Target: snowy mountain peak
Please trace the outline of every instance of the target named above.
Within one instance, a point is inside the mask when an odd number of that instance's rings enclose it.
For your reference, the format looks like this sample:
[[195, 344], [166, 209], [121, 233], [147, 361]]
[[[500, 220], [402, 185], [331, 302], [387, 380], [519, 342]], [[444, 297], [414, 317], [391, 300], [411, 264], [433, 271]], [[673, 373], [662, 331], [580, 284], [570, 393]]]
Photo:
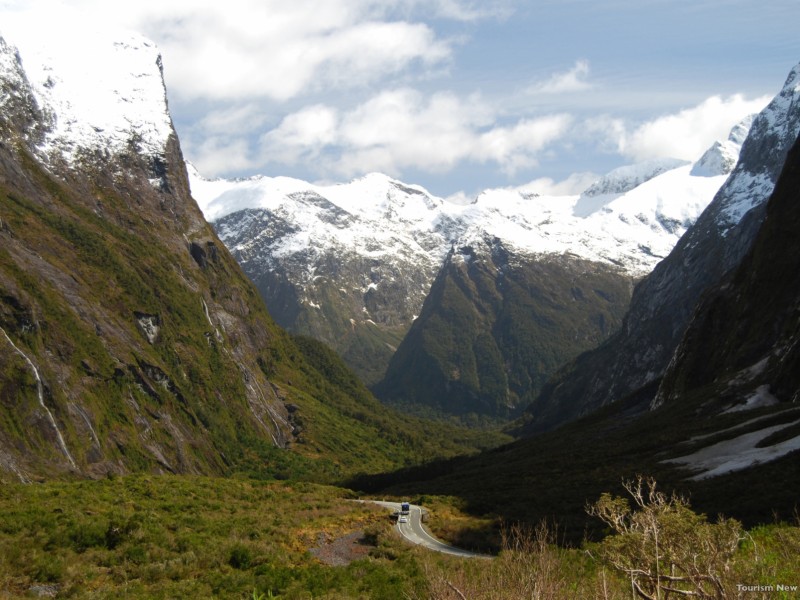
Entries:
[[695, 164], [692, 170], [692, 175], [697, 176], [715, 176], [730, 173], [735, 165], [738, 158], [738, 154], [739, 148], [729, 141], [722, 142], [717, 141], [707, 150]]
[[727, 231], [740, 222], [743, 216], [753, 208], [764, 204], [772, 191], [789, 149], [800, 134], [800, 63], [790, 71], [782, 89], [775, 97], [753, 120], [747, 138], [741, 146], [740, 159], [720, 193], [720, 202], [714, 208], [716, 221], [722, 231]]
[[[452, 247], [484, 247], [486, 239], [499, 239], [507, 249], [527, 254], [569, 254], [617, 266], [637, 276], [648, 272], [663, 258], [711, 200], [726, 176], [693, 177], [690, 164], [675, 160], [661, 160], [619, 169], [609, 174], [590, 196], [539, 196], [506, 189], [485, 190], [472, 204], [460, 205], [435, 197], [419, 186], [405, 184], [387, 176], [374, 173], [339, 185], [316, 185], [293, 179], [264, 177], [235, 181], [202, 179], [193, 168], [189, 168], [192, 191], [207, 219], [217, 223], [219, 236], [242, 259], [254, 262], [259, 255], [264, 268], [275, 268], [277, 261], [293, 260], [314, 261], [325, 253], [346, 254], [372, 260], [380, 256], [394, 264], [399, 257], [418, 270], [422, 264], [431, 278]], [[260, 211], [271, 224], [262, 232], [254, 231], [253, 211]]]
[[731, 172], [735, 166], [741, 150], [741, 146], [746, 138], [752, 125], [755, 115], [750, 115], [733, 127], [727, 140], [723, 141], [716, 141], [701, 157], [695, 164], [692, 170], [692, 176], [714, 176], [727, 174]]
[[756, 117], [756, 114], [751, 114], [743, 119], [733, 127], [727, 140], [741, 147], [748, 135], [753, 122]]
[[[163, 155], [167, 141], [173, 131], [167, 105], [160, 53], [152, 42], [137, 34], [125, 32], [92, 29], [87, 25], [54, 19], [49, 23], [16, 23], [6, 31], [0, 31], [7, 44], [6, 49], [0, 49], [2, 68], [0, 78], [6, 79], [15, 77], [11, 62], [16, 47], [25, 75], [25, 82], [38, 108], [47, 118], [48, 125], [41, 139], [37, 140], [36, 148], [44, 158], [56, 154], [71, 164], [84, 155], [101, 152], [105, 155], [114, 155], [132, 148], [145, 155]], [[5, 93], [0, 99], [0, 103], [5, 101]]]
[[687, 164], [688, 161], [672, 158], [655, 159], [632, 165], [623, 166], [613, 170], [594, 183], [584, 191], [583, 195], [591, 197], [607, 194], [621, 194], [632, 190], [643, 183], [665, 172]]

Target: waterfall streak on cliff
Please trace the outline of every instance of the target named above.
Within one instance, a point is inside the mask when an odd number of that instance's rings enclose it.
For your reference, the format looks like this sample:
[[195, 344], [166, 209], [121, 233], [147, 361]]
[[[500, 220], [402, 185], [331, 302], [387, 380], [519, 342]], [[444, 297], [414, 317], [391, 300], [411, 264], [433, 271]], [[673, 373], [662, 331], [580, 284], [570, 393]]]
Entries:
[[78, 468], [67, 447], [63, 437], [51, 412], [44, 403], [43, 392], [43, 385], [38, 370], [32, 361], [11, 339], [1, 326], [0, 331], [15, 351], [27, 362], [34, 374], [37, 384], [37, 392], [39, 403], [47, 415], [48, 419], [56, 433], [60, 448], [69, 461], [73, 468]]

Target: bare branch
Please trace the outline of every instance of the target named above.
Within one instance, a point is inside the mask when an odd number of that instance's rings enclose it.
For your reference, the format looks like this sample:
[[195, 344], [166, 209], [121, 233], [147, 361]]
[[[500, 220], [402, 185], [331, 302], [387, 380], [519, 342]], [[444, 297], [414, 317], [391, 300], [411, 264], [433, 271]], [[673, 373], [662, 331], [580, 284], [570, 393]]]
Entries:
[[461, 600], [467, 600], [463, 593], [450, 582], [446, 580], [445, 579], [445, 583], [458, 595]]

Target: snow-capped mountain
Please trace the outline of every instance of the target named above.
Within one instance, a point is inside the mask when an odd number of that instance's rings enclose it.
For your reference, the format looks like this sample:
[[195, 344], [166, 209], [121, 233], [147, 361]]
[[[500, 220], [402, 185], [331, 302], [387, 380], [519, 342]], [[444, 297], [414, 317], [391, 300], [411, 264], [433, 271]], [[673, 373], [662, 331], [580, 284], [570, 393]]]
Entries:
[[[623, 166], [613, 170], [592, 184], [582, 193], [586, 196], [596, 196], [608, 194], [621, 194], [632, 190], [643, 183], [665, 172], [690, 163], [684, 160], [667, 158], [668, 159], [655, 159], [632, 165]], [[720, 171], [719, 175], [726, 174]]]
[[[2, 65], [12, 89], [30, 89], [43, 118], [43, 132], [35, 147], [42, 157], [53, 159], [58, 156], [70, 164], [98, 152], [105, 154], [119, 154], [134, 148], [143, 155], [164, 155], [167, 140], [174, 134], [167, 104], [160, 54], [155, 44], [138, 34], [100, 29], [89, 29], [87, 24], [73, 23], [64, 27], [60, 24], [37, 24], [47, 32], [18, 29], [8, 32], [0, 30], [7, 43], [2, 51]], [[0, 96], [0, 105], [6, 100]]]
[[[664, 258], [713, 197], [727, 175], [701, 176], [692, 173], [693, 165], [670, 159], [621, 168], [607, 175], [579, 196], [542, 196], [530, 190], [486, 190], [466, 206], [437, 198], [419, 186], [406, 184], [381, 174], [372, 174], [343, 185], [316, 185], [289, 178], [256, 177], [243, 180], [206, 180], [189, 165], [192, 192], [208, 220], [260, 290], [276, 320], [288, 329], [317, 337], [334, 346], [367, 381], [374, 382], [420, 309], [435, 277], [453, 248], [468, 247], [481, 248], [485, 240], [499, 239], [510, 254], [523, 256], [566, 255], [610, 265], [633, 277], [642, 277]], [[365, 344], [372, 350], [364, 358], [356, 355]], [[358, 363], [365, 358], [369, 369]]]
[[[301, 441], [333, 463], [357, 462], [359, 470], [375, 450], [370, 437], [392, 420], [369, 394], [326, 381], [301, 359], [302, 352], [270, 318], [254, 287], [208, 225], [190, 194], [183, 155], [169, 117], [157, 48], [142, 37], [114, 31], [84, 31], [79, 23], [31, 23], [29, 29], [12, 27], [4, 20], [0, 40], [0, 362], [0, 481], [30, 481], [42, 476], [97, 476], [135, 471], [223, 474], [231, 471], [245, 439], [250, 448], [288, 447]], [[390, 446], [387, 464], [402, 465], [396, 446]], [[303, 429], [302, 420], [314, 414], [314, 433]], [[353, 433], [348, 451], [342, 451], [341, 437]], [[344, 369], [329, 358], [325, 366]], [[338, 408], [344, 402], [351, 412], [347, 415]]]
[[[621, 331], [602, 347], [581, 357], [551, 380], [531, 408], [531, 414], [541, 427], [547, 427], [583, 414], [649, 386], [646, 394], [651, 400], [655, 392], [655, 385], [666, 369], [701, 296], [709, 287], [719, 283], [724, 274], [737, 266], [750, 247], [764, 218], [764, 208], [784, 164], [787, 153], [800, 132], [800, 64], [789, 73], [783, 88], [764, 110], [755, 117], [740, 152], [736, 166], [711, 203], [670, 253], [636, 289]], [[741, 139], [741, 131], [735, 130], [731, 140]]]
[[639, 276], [650, 271], [713, 198], [729, 171], [711, 177], [693, 175], [694, 165], [680, 160], [661, 160], [619, 168], [599, 180], [579, 196], [542, 196], [527, 190], [490, 189], [483, 192], [471, 204], [457, 205], [432, 195], [423, 188], [409, 185], [375, 172], [346, 184], [322, 186], [284, 177], [259, 177], [243, 180], [206, 180], [189, 164], [192, 191], [207, 219], [216, 224], [223, 240], [240, 239], [229, 247], [246, 259], [259, 247], [255, 239], [242, 240], [237, 221], [229, 216], [254, 211], [267, 211], [290, 226], [276, 236], [264, 233], [270, 244], [268, 256], [278, 260], [307, 249], [314, 251], [335, 247], [364, 256], [424, 256], [437, 266], [453, 246], [464, 245], [488, 235], [502, 239], [508, 245], [525, 254], [573, 254], [591, 260], [607, 261]]
[[736, 164], [742, 144], [746, 138], [755, 115], [751, 115], [733, 128], [728, 138], [723, 141], [716, 141], [701, 157], [694, 165], [691, 174], [699, 176], [714, 176], [731, 172]]

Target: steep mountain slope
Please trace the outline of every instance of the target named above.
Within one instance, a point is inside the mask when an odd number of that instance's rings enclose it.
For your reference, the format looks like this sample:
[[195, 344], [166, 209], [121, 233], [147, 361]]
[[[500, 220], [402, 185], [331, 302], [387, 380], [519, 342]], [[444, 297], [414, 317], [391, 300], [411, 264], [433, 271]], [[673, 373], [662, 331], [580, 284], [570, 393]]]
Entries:
[[537, 256], [513, 255], [497, 239], [461, 248], [449, 257], [434, 283], [420, 314], [390, 362], [385, 378], [374, 390], [384, 402], [413, 407], [414, 412], [430, 410], [440, 414], [471, 415], [506, 418], [515, 416], [531, 401], [549, 373], [580, 351], [594, 347], [619, 326], [630, 297], [633, 279], [621, 269], [605, 264], [562, 255]]
[[779, 180], [766, 207], [766, 216], [750, 250], [733, 273], [704, 295], [665, 374], [654, 402], [654, 406], [671, 403], [702, 392], [719, 406], [734, 404], [728, 410], [743, 410], [759, 403], [796, 403], [800, 398], [800, 293], [800, 209], [800, 142], [796, 142], [789, 154]]
[[416, 315], [446, 250], [445, 236], [436, 228], [437, 208], [443, 202], [416, 188], [407, 186], [376, 173], [345, 186], [317, 187], [289, 178], [256, 178], [240, 182], [208, 181], [192, 176], [192, 188], [209, 219], [215, 219], [215, 229], [258, 288], [277, 322], [293, 331], [320, 339], [335, 348], [366, 382], [375, 382]]
[[190, 168], [191, 187], [207, 218], [261, 292], [277, 322], [291, 330], [318, 338], [333, 346], [369, 384], [379, 381], [394, 351], [418, 314], [433, 282], [453, 248], [471, 247], [482, 257], [484, 240], [496, 238], [519, 263], [530, 263], [533, 256], [570, 254], [625, 270], [628, 276], [639, 277], [652, 269], [708, 203], [725, 178], [724, 172], [691, 174], [692, 166], [681, 161], [663, 160], [619, 169], [605, 176], [581, 196], [555, 197], [508, 190], [487, 190], [465, 207], [432, 196], [424, 190], [375, 173], [345, 185], [320, 186], [286, 178], [257, 177], [243, 181], [205, 180]]
[[782, 90], [768, 106], [754, 119], [735, 168], [712, 202], [666, 258], [635, 289], [629, 311], [619, 332], [597, 349], [582, 355], [555, 375], [528, 410], [532, 431], [548, 428], [591, 411], [657, 381], [667, 366], [703, 291], [721, 280], [724, 274], [737, 264], [748, 249], [763, 219], [764, 205], [772, 190], [789, 148], [800, 130], [800, 65], [791, 71]]
[[[440, 412], [463, 415], [471, 413], [504, 418], [517, 416], [536, 396], [550, 375], [561, 365], [597, 345], [619, 328], [636, 279], [668, 252], [680, 235], [692, 222], [705, 191], [710, 196], [724, 174], [711, 177], [692, 175], [698, 166], [676, 161], [656, 161], [614, 170], [571, 201], [565, 197], [559, 207], [549, 199], [531, 198], [527, 203], [540, 206], [540, 222], [514, 237], [487, 219], [459, 238], [460, 250], [451, 254], [437, 278], [419, 316], [389, 365], [384, 380], [374, 388], [379, 397], [391, 403], [433, 408]], [[513, 200], [495, 194], [498, 205], [514, 206]], [[526, 251], [539, 236], [541, 250], [533, 254]], [[521, 210], [516, 223], [531, 214]], [[715, 155], [712, 147], [704, 158]], [[498, 232], [489, 238], [486, 231]]]
[[20, 43], [20, 52], [0, 38], [0, 477], [23, 480], [69, 474], [93, 476], [135, 470], [218, 473], [245, 468], [274, 473], [291, 467], [296, 476], [303, 469], [335, 475], [354, 470], [382, 470], [440, 453], [464, 452], [475, 440], [443, 440], [418, 436], [420, 425], [386, 410], [361, 386], [322, 374], [347, 369], [309, 344], [296, 342], [272, 322], [256, 290], [207, 223], [191, 197], [183, 157], [169, 117], [158, 51], [149, 41], [132, 34], [85, 31], [75, 24], [47, 33], [1, 32]]

